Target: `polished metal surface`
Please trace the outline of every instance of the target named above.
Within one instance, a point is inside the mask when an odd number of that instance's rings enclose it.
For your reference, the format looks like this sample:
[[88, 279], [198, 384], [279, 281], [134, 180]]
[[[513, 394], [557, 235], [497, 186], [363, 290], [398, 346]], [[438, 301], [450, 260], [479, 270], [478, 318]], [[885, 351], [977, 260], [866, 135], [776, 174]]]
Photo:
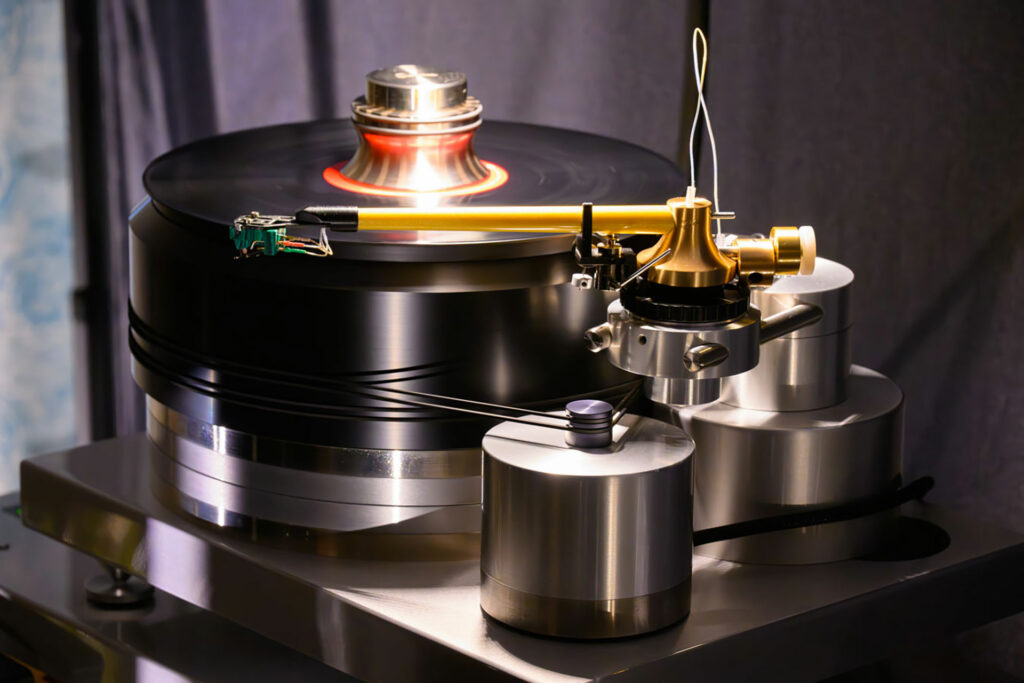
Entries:
[[720, 378], [700, 379], [649, 378], [644, 379], [644, 387], [645, 395], [652, 401], [659, 404], [682, 405], [697, 405], [709, 403], [719, 398], [722, 380]]
[[[907, 505], [906, 554], [828, 564], [790, 567], [742, 565], [695, 556], [691, 615], [682, 623], [642, 637], [598, 642], [555, 640], [528, 635], [486, 618], [480, 611], [479, 562], [389, 562], [334, 559], [272, 549], [241, 538], [226, 538], [157, 504], [149, 490], [148, 439], [139, 434], [36, 458], [23, 464], [24, 521], [29, 526], [144, 577], [160, 589], [210, 611], [197, 613], [235, 622], [255, 632], [362, 679], [397, 681], [439, 680], [628, 681], [700, 680], [705, 682], [818, 680], [1023, 609], [1024, 537], [930, 505]], [[121, 638], [138, 637], [139, 651], [179, 660], [197, 653], [208, 667], [227, 665], [236, 668], [234, 680], [248, 677], [241, 664], [259, 669], [277, 646], [251, 646], [246, 658], [234, 663], [229, 643], [198, 627], [193, 646], [143, 631], [126, 630]], [[37, 561], [0, 561], [4, 601], [15, 580], [37, 587], [22, 603], [45, 604], [73, 584], [72, 598], [84, 602], [80, 581], [61, 581], [37, 568]], [[927, 546], [928, 531], [949, 537], [948, 545]], [[38, 540], [69, 554], [74, 552], [39, 536]], [[1, 535], [17, 551], [20, 537]], [[97, 570], [90, 561], [82, 580]], [[104, 632], [117, 638], [116, 624]]]
[[372, 106], [426, 115], [463, 104], [467, 96], [467, 80], [465, 74], [447, 69], [418, 65], [399, 65], [373, 71], [366, 76], [366, 103]]
[[[188, 502], [183, 509], [204, 519], [225, 526], [240, 526], [234, 519], [260, 520], [297, 528], [345, 532], [409, 533], [414, 534], [475, 533], [479, 532], [479, 502], [416, 505], [407, 503], [399, 505], [349, 503], [271, 492], [256, 487], [253, 482], [242, 478], [239, 483], [232, 483], [206, 475], [174, 461], [158, 450], [152, 452], [152, 468], [159, 480], [185, 496]], [[478, 489], [476, 494], [466, 497], [479, 497]]]
[[[606, 321], [587, 330], [584, 334], [584, 341], [589, 351], [596, 353], [608, 348], [612, 342], [612, 326]], [[582, 287], [579, 289], [590, 289], [590, 287]]]
[[398, 451], [333, 448], [257, 437], [185, 416], [148, 398], [147, 433], [158, 449], [178, 466], [220, 481], [263, 492], [322, 501], [377, 506], [422, 506], [480, 504], [480, 448], [445, 451]]
[[152, 601], [154, 593], [153, 587], [140, 578], [131, 576], [118, 567], [104, 566], [106, 572], [93, 576], [85, 582], [85, 588], [87, 599], [93, 604], [102, 608], [118, 609], [130, 607], [141, 607]]
[[[230, 530], [248, 530], [252, 539], [323, 554], [371, 554], [376, 547], [383, 557], [394, 555], [397, 544], [406, 544], [406, 554], [455, 554], [463, 557], [477, 554], [480, 524], [481, 452], [479, 448], [448, 451], [397, 451], [334, 448], [262, 438], [191, 418], [148, 398], [147, 433], [155, 447], [153, 454], [154, 492], [164, 503], [212, 524]], [[316, 540], [308, 543], [282, 543], [292, 537], [308, 537]], [[372, 535], [388, 535], [388, 539], [373, 539]]]
[[570, 402], [566, 405], [566, 413], [569, 420], [569, 424], [574, 430], [565, 432], [565, 441], [567, 445], [579, 448], [603, 448], [609, 446], [612, 442], [612, 423], [614, 407], [608, 402], [591, 399], [581, 399]]
[[752, 284], [769, 285], [779, 276], [813, 273], [817, 249], [814, 230], [810, 225], [798, 227], [772, 227], [768, 239], [747, 237], [732, 235], [720, 235], [716, 242], [721, 248], [722, 252], [737, 261], [737, 273]]
[[[687, 370], [694, 371], [698, 371], [721, 363], [728, 359], [729, 353], [727, 348], [719, 344], [712, 343], [699, 345], [692, 347], [685, 352], [683, 356], [683, 363]], [[762, 335], [765, 326], [762, 322]]]
[[[511, 258], [506, 262], [389, 263], [339, 262], [336, 266], [285, 259], [265, 265], [232, 262], [198, 249], [184, 256], [166, 249], [165, 240], [186, 239], [185, 231], [147, 207], [133, 218], [132, 335], [135, 379], [149, 396], [185, 416], [266, 439], [337, 448], [394, 451], [447, 451], [477, 447], [488, 422], [372, 397], [372, 388], [409, 389], [497, 403], [554, 408], [581, 394], [594, 395], [630, 379], [587, 351], [579, 340], [586, 329], [602, 318], [611, 295], [596, 291], [582, 292], [564, 284], [538, 284], [568, 281], [572, 258], [566, 255]], [[459, 278], [472, 272], [491, 281], [481, 290]], [[294, 314], [284, 326], [271, 311], [278, 305]], [[531, 274], [536, 265], [548, 273], [538, 281]], [[350, 391], [353, 383], [367, 387], [363, 393]], [[265, 291], [277, 304], [252, 292]], [[205, 302], [198, 312], [193, 302]]]
[[[699, 529], [844, 503], [894, 490], [900, 483], [903, 436], [903, 395], [899, 388], [882, 374], [854, 365], [849, 378], [847, 399], [840, 404], [812, 411], [776, 412], [742, 409], [720, 402], [704, 407], [675, 410], [676, 419], [696, 441], [694, 526]], [[870, 518], [764, 534], [699, 546], [698, 552], [717, 558], [748, 562], [789, 564], [833, 561], [859, 556], [877, 549], [884, 542], [886, 527], [892, 516], [882, 513]]]
[[6, 655], [46, 673], [55, 681], [115, 681], [119, 683], [166, 683], [191, 680], [232, 683], [238, 681], [354, 681], [341, 672], [225, 618], [160, 590], [141, 608], [102, 609], [88, 602], [85, 583], [102, 571], [96, 559], [23, 526], [17, 514], [18, 493], [0, 496], [0, 601], [0, 656]]
[[764, 344], [789, 334], [799, 329], [812, 325], [822, 319], [822, 310], [813, 304], [799, 303], [790, 308], [767, 317], [762, 317], [761, 326], [760, 343]]
[[[612, 364], [628, 372], [646, 377], [697, 380], [725, 377], [747, 371], [757, 364], [760, 317], [756, 309], [723, 323], [680, 325], [654, 322], [635, 316], [623, 307], [620, 300], [616, 299], [607, 308], [610, 339], [607, 347], [608, 359]], [[707, 345], [717, 345], [727, 350], [726, 357], [719, 362], [705, 367], [692, 366], [691, 370], [684, 361], [685, 356], [692, 348]]]
[[815, 261], [813, 274], [793, 276], [778, 279], [769, 288], [752, 288], [750, 293], [752, 305], [759, 309], [763, 319], [802, 303], [815, 305], [823, 310], [823, 316], [818, 322], [790, 333], [791, 337], [815, 337], [847, 329], [852, 323], [850, 296], [854, 275], [852, 270], [837, 262], [818, 257]]
[[[850, 289], [855, 276], [846, 266], [817, 257], [813, 274], [779, 279], [770, 287], [751, 290], [751, 302], [762, 312], [762, 343], [759, 364], [750, 371], [723, 379], [721, 401], [707, 408], [680, 411], [677, 415], [697, 442], [695, 524], [698, 529], [845, 503], [894, 490], [900, 483], [902, 447], [902, 393], [892, 382], [877, 373], [850, 365]], [[865, 518], [795, 530], [775, 532], [702, 546], [699, 551], [714, 557], [748, 562], [793, 563], [827, 562], [863, 555], [883, 544], [893, 514], [882, 513]]]
[[[321, 303], [345, 304], [345, 316], [327, 316], [318, 324], [332, 333], [319, 339], [296, 340], [286, 326], [273, 324], [271, 316], [245, 323], [251, 335], [276, 349], [282, 344], [292, 350], [270, 366], [263, 346], [244, 341], [242, 331], [226, 322], [208, 334], [204, 345], [213, 352], [202, 358], [180, 350], [176, 337], [195, 338], [185, 327], [169, 338], [133, 324], [133, 376], [152, 399], [196, 420], [267, 439], [299, 443], [306, 452], [319, 446], [372, 451], [461, 451], [477, 446], [489, 422], [403, 402], [401, 397], [380, 394], [375, 388], [415, 390], [506, 405], [555, 408], [578, 396], [612, 395], [629, 377], [587, 352], [580, 340], [583, 330], [601, 316], [607, 297], [599, 292], [579, 292], [567, 286], [515, 289], [503, 292], [423, 295], [400, 292], [355, 291], [324, 296]], [[135, 287], [133, 304], [142, 303], [164, 325], [174, 318], [151, 308], [156, 301]], [[336, 336], [340, 349], [318, 355], [318, 345]]]
[[691, 199], [683, 197], [675, 197], [667, 200], [676, 228], [671, 232], [667, 233], [653, 246], [637, 254], [637, 264], [644, 265], [670, 249], [670, 255], [657, 263], [644, 275], [645, 279], [659, 284], [681, 287], [707, 287], [724, 285], [736, 275], [737, 263], [719, 251], [711, 234], [712, 201], [702, 197]]
[[608, 639], [647, 633], [677, 623], [689, 613], [691, 598], [691, 580], [688, 578], [671, 588], [647, 595], [599, 600], [555, 597], [514, 589], [483, 572], [481, 576], [480, 597], [482, 609], [489, 615], [508, 625], [540, 635], [584, 639]]
[[815, 410], [840, 403], [846, 396], [851, 354], [851, 338], [850, 291], [854, 276], [851, 270], [840, 264], [823, 258], [816, 258], [814, 274], [779, 279], [771, 287], [751, 290], [751, 303], [760, 309], [763, 320], [801, 306], [812, 306], [821, 311], [821, 318], [816, 322], [788, 332], [780, 337], [762, 344], [759, 364], [750, 371], [730, 377], [722, 382], [722, 402], [741, 408], [768, 411], [792, 411]]
[[762, 345], [758, 366], [747, 372], [722, 380], [722, 401], [738, 408], [767, 411], [794, 411], [813, 410], [838, 404], [844, 400], [848, 392], [848, 378], [851, 361], [851, 337], [848, 331], [814, 337], [784, 337]]
[[474, 151], [473, 136], [481, 121], [482, 105], [474, 98], [468, 97], [466, 76], [460, 72], [414, 65], [401, 65], [375, 71], [367, 75], [365, 97], [359, 97], [352, 104], [353, 122], [360, 136], [359, 148], [354, 156], [340, 170], [341, 175], [368, 188], [383, 188], [417, 193], [446, 191], [478, 183], [505, 171], [484, 165]]
[[515, 627], [546, 635], [581, 638], [602, 638], [632, 635], [660, 628], [684, 618], [688, 612], [692, 545], [690, 507], [693, 443], [681, 430], [659, 421], [627, 414], [614, 428], [612, 443], [601, 448], [570, 448], [559, 432], [507, 421], [492, 428], [483, 439], [484, 480], [481, 570], [484, 581], [480, 605], [490, 616]]
[[472, 137], [477, 123], [457, 129], [437, 132], [420, 130], [424, 125], [417, 125], [415, 129], [392, 130], [356, 123], [362, 142], [354, 157], [340, 169], [341, 175], [372, 191], [378, 188], [414, 193], [428, 193], [419, 198], [429, 202], [429, 193], [442, 193], [486, 181], [494, 174], [503, 174], [503, 170], [488, 167], [475, 154]]

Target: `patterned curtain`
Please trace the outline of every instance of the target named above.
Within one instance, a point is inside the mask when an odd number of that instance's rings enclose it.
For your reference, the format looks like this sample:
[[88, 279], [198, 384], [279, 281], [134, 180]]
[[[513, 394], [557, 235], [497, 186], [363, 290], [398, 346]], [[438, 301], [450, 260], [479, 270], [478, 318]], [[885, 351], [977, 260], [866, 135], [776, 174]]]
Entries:
[[71, 240], [64, 57], [61, 6], [59, 0], [6, 0], [0, 4], [0, 493], [18, 488], [17, 462], [24, 457], [70, 445], [74, 438], [71, 293], [74, 284]]

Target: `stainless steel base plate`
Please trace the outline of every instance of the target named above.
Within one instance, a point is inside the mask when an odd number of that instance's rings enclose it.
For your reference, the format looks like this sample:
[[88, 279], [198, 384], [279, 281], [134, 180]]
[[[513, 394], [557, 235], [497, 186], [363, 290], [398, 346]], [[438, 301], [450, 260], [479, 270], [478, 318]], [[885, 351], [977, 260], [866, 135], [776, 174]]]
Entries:
[[[26, 525], [142, 577], [157, 587], [361, 679], [397, 681], [433, 680], [624, 681], [698, 680], [704, 682], [818, 680], [1024, 609], [1024, 537], [930, 506], [905, 506], [912, 527], [936, 530], [949, 538], [948, 546], [938, 552], [794, 567], [743, 565], [695, 556], [690, 617], [682, 623], [648, 635], [611, 642], [564, 641], [531, 636], [488, 620], [480, 610], [480, 562], [369, 562], [288, 552], [221, 535], [159, 505], [149, 492], [148, 438], [139, 434], [35, 458], [22, 464], [22, 513]], [[917, 536], [911, 533], [902, 547], [910, 550]]]

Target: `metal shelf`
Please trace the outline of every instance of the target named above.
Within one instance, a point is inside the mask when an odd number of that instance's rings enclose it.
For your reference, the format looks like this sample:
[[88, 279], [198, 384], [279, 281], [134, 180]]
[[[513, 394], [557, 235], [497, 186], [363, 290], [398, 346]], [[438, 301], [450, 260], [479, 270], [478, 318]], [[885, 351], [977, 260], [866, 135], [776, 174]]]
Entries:
[[545, 639], [514, 631], [481, 614], [478, 562], [376, 562], [326, 558], [269, 548], [204, 527], [159, 505], [151, 494], [150, 441], [141, 434], [35, 458], [22, 464], [23, 523], [91, 555], [146, 578], [158, 588], [358, 678], [390, 681], [427, 679], [564, 681], [615, 680], [785, 681], [821, 679], [1024, 609], [1024, 537], [927, 505], [907, 505], [903, 511], [926, 536], [940, 526], [951, 540], [944, 550], [920, 559], [856, 561], [797, 567], [745, 565], [694, 557], [692, 614], [684, 623], [650, 635], [617, 641], [588, 642]]

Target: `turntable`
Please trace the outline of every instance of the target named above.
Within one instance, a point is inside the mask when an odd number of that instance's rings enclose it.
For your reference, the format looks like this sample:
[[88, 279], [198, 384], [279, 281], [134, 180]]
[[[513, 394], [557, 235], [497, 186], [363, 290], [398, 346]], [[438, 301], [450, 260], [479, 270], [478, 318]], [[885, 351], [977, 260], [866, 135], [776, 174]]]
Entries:
[[[1024, 539], [919, 502], [931, 483], [902, 481], [902, 393], [890, 379], [849, 362], [851, 271], [817, 255], [810, 227], [749, 227], [754, 236], [715, 234], [711, 223], [733, 217], [701, 196], [672, 162], [626, 142], [550, 127], [487, 120], [459, 71], [404, 65], [372, 72], [347, 121], [314, 121], [238, 132], [188, 144], [153, 161], [143, 177], [149, 197], [131, 216], [131, 316], [128, 334], [135, 380], [147, 396], [147, 431], [24, 462], [19, 515], [0, 526], [59, 563], [80, 552], [99, 560], [111, 575], [88, 585], [89, 620], [64, 605], [38, 607], [82, 638], [186, 677], [231, 678], [188, 657], [170, 656], [134, 630], [110, 635], [101, 615], [176, 628], [193, 609], [195, 622], [221, 629], [229, 659], [265, 640], [268, 659], [302, 668], [310, 680], [345, 674], [368, 680], [466, 679], [565, 680], [627, 679], [784, 680], [824, 677], [1024, 608]], [[43, 602], [35, 586], [0, 566], [8, 603]]]

